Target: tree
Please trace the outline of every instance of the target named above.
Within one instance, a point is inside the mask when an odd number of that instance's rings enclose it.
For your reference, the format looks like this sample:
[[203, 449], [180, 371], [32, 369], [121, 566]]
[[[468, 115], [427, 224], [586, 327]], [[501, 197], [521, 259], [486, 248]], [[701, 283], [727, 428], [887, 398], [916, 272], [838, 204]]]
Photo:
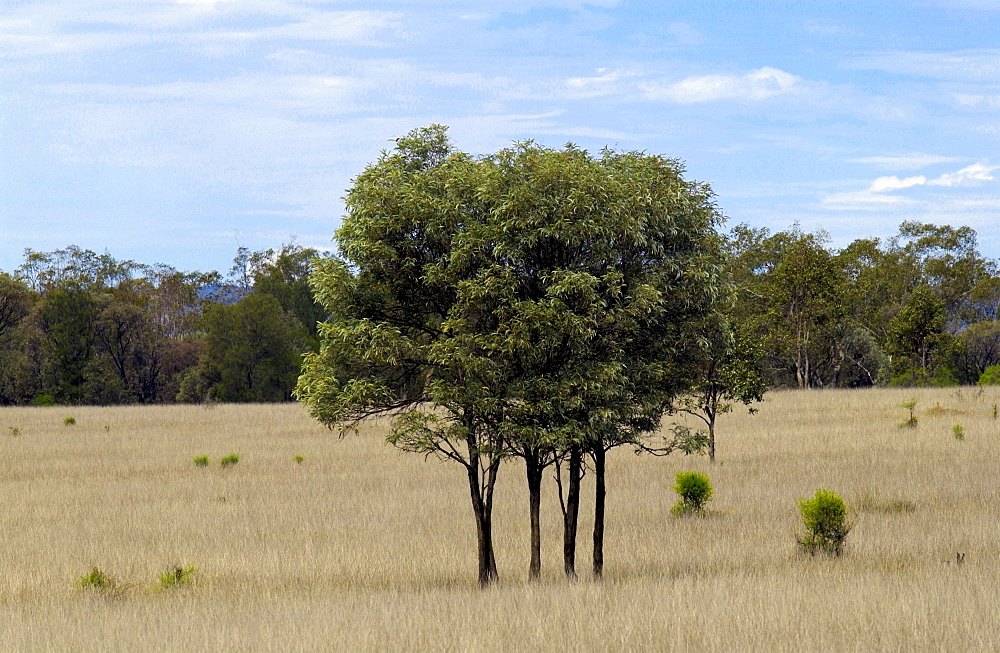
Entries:
[[181, 395], [184, 400], [201, 400], [207, 397], [220, 401], [243, 402], [276, 402], [289, 400], [299, 371], [299, 358], [303, 343], [297, 340], [294, 320], [281, 310], [280, 304], [272, 296], [251, 294], [233, 305], [215, 304], [207, 307], [203, 320], [206, 336], [205, 347], [197, 368], [191, 371], [181, 386]]
[[710, 462], [714, 462], [716, 455], [716, 442], [715, 428], [717, 416], [731, 411], [733, 402], [738, 402], [746, 405], [762, 401], [768, 385], [759, 364], [761, 353], [757, 341], [741, 329], [731, 329], [728, 324], [720, 320], [711, 325], [707, 333], [707, 345], [701, 368], [694, 385], [674, 405], [674, 410], [692, 415], [703, 421], [708, 429], [708, 445]]
[[43, 357], [39, 373], [43, 392], [51, 395], [60, 403], [72, 404], [89, 403], [88, 383], [94, 375], [100, 363], [95, 358], [97, 342], [97, 321], [100, 314], [100, 304], [89, 290], [72, 285], [48, 292], [39, 301], [34, 318], [34, 325], [40, 341], [40, 350]]
[[930, 377], [934, 361], [933, 355], [945, 346], [948, 341], [946, 330], [947, 313], [944, 301], [933, 294], [929, 288], [922, 286], [915, 289], [906, 303], [889, 324], [889, 337], [890, 351], [898, 357], [894, 372], [911, 376], [914, 382], [926, 382]]
[[253, 270], [253, 292], [271, 295], [277, 299], [286, 313], [295, 317], [301, 325], [310, 349], [314, 350], [318, 349], [317, 325], [325, 319], [323, 307], [316, 301], [309, 285], [309, 277], [312, 260], [321, 256], [317, 250], [286, 243], [279, 251], [269, 250], [256, 253], [250, 258], [255, 262]]
[[504, 451], [500, 422], [503, 405], [504, 371], [489, 358], [488, 343], [477, 335], [496, 321], [479, 300], [491, 291], [473, 280], [483, 265], [482, 210], [476, 195], [474, 160], [452, 148], [444, 128], [437, 125], [411, 132], [358, 176], [346, 197], [347, 214], [336, 234], [340, 257], [319, 262], [310, 278], [318, 299], [330, 317], [320, 328], [320, 352], [307, 354], [295, 393], [319, 421], [344, 433], [366, 417], [385, 414], [395, 416], [388, 441], [401, 449], [454, 462], [465, 468], [476, 529], [479, 585], [486, 586], [498, 580], [492, 533], [493, 492]]
[[[389, 441], [403, 449], [458, 462], [466, 469], [477, 527], [480, 584], [487, 585], [497, 578], [492, 545], [492, 498], [501, 459], [515, 455], [525, 458], [532, 527], [530, 578], [540, 571], [540, 470], [565, 454], [573, 467], [581, 465], [584, 453], [632, 441], [657, 428], [668, 398], [688, 381], [679, 361], [697, 348], [698, 327], [722, 294], [715, 227], [720, 218], [706, 186], [683, 181], [676, 161], [642, 154], [605, 152], [598, 160], [572, 146], [555, 152], [526, 142], [477, 161], [454, 150], [440, 126], [414, 131], [360, 175], [347, 197], [348, 213], [337, 235], [341, 259], [319, 264], [312, 278], [318, 297], [332, 318], [320, 328], [321, 352], [307, 356], [296, 393], [316, 417], [332, 427], [349, 427], [370, 415], [395, 415]], [[564, 535], [567, 573], [573, 573], [568, 555], [574, 549], [579, 486], [571, 474]]]
[[[575, 577], [575, 545], [583, 455], [596, 454], [598, 493], [605, 492], [603, 456], [610, 447], [641, 442], [642, 435], [656, 430], [670, 399], [692, 381], [684, 362], [699, 351], [696, 334], [725, 293], [715, 227], [721, 221], [708, 186], [683, 180], [680, 163], [664, 157], [606, 150], [597, 158], [571, 145], [557, 151], [528, 143], [517, 144], [485, 160], [488, 182], [482, 194], [489, 198], [487, 251], [493, 256], [481, 278], [494, 290], [488, 297], [493, 314], [500, 316], [499, 329], [489, 335], [509, 377], [507, 422], [515, 428], [509, 450], [526, 461], [531, 531], [531, 578], [540, 572], [540, 535], [539, 512], [542, 469], [564, 457], [569, 477], [564, 501], [564, 567], [568, 576]], [[595, 528], [599, 576], [602, 564], [604, 495], [599, 494]]]

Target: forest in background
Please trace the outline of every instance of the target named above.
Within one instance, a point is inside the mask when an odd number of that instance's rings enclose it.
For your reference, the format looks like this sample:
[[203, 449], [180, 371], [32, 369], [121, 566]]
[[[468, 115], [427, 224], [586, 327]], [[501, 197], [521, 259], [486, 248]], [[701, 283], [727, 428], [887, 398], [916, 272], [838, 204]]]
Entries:
[[[271, 402], [291, 400], [303, 354], [318, 347], [317, 324], [326, 318], [308, 283], [311, 260], [326, 253], [288, 243], [279, 249], [254, 252], [239, 247], [229, 272], [183, 272], [164, 264], [147, 265], [72, 246], [51, 252], [25, 251], [23, 264], [11, 272], [0, 272], [0, 405], [142, 404], [204, 401]], [[741, 361], [749, 360], [773, 387], [940, 386], [1000, 382], [1000, 275], [996, 261], [981, 255], [974, 229], [906, 222], [892, 239], [858, 239], [839, 251], [831, 247], [825, 234], [803, 232], [797, 225], [779, 233], [740, 225], [719, 237], [733, 287], [727, 317]]]

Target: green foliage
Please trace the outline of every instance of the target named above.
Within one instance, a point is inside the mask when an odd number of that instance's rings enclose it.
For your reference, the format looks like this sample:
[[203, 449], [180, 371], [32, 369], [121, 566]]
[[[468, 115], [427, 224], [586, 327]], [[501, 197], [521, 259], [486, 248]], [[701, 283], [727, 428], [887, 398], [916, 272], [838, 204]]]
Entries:
[[200, 456], [196, 456], [193, 460], [194, 464], [199, 467], [207, 467], [209, 464], [209, 457], [205, 455]]
[[321, 351], [306, 355], [296, 394], [322, 423], [345, 430], [370, 415], [389, 414], [395, 417], [389, 441], [401, 449], [466, 465], [475, 510], [483, 512], [502, 457], [517, 454], [542, 467], [567, 447], [612, 447], [657, 429], [668, 399], [689, 385], [692, 372], [683, 363], [698, 356], [700, 327], [726, 295], [715, 229], [721, 220], [708, 186], [683, 180], [679, 163], [663, 157], [605, 151], [598, 158], [573, 146], [556, 151], [525, 142], [478, 160], [453, 149], [440, 125], [412, 131], [357, 177], [347, 196], [347, 213], [336, 235], [340, 258], [315, 262], [311, 279], [316, 295], [331, 319], [320, 327]]
[[951, 336], [946, 332], [947, 314], [945, 302], [924, 285], [913, 290], [908, 300], [891, 320], [888, 326], [888, 341], [890, 353], [896, 355], [898, 363], [896, 367], [897, 374], [908, 374], [912, 376], [914, 385], [935, 385], [946, 382], [946, 379], [935, 378], [933, 374], [938, 353], [946, 349], [951, 343]]
[[298, 464], [299, 464], [303, 463], [305, 459], [302, 455], [297, 455], [293, 457], [293, 461]]
[[199, 569], [193, 566], [182, 567], [181, 565], [176, 565], [170, 570], [164, 573], [159, 576], [159, 585], [160, 589], [169, 589], [179, 587], [190, 584]]
[[989, 366], [978, 378], [977, 384], [980, 386], [1000, 385], [1000, 364]]
[[35, 397], [32, 401], [32, 405], [42, 407], [49, 407], [57, 405], [53, 395], [43, 394]]
[[914, 398], [909, 401], [901, 403], [900, 407], [906, 408], [909, 412], [909, 417], [898, 425], [901, 428], [916, 428], [918, 421], [915, 412], [915, 407], [918, 399]]
[[799, 506], [805, 531], [799, 536], [798, 541], [802, 550], [812, 555], [818, 552], [834, 556], [842, 555], [845, 539], [854, 525], [847, 520], [847, 507], [841, 498], [834, 492], [820, 488], [812, 499], [800, 499]]
[[206, 308], [203, 324], [207, 332], [205, 348], [197, 368], [187, 373], [181, 381], [178, 399], [184, 401], [203, 401], [207, 399], [235, 402], [275, 402], [289, 399], [299, 371], [300, 353], [303, 346], [297, 335], [298, 328], [294, 319], [285, 313], [277, 299], [268, 295], [251, 294], [233, 305], [215, 304]]
[[219, 463], [221, 467], [225, 468], [236, 464], [239, 462], [240, 458], [238, 454], [232, 453], [220, 459]]
[[90, 572], [78, 578], [74, 584], [78, 589], [96, 593], [106, 598], [111, 598], [118, 599], [123, 598], [128, 587], [118, 579], [106, 573], [95, 566]]
[[[732, 328], [720, 314], [707, 321], [703, 331], [704, 345], [699, 357], [694, 378], [689, 390], [674, 401], [672, 411], [688, 413], [702, 420], [708, 428], [707, 435], [697, 434], [704, 440], [692, 439], [689, 433], [675, 432], [675, 441], [685, 453], [706, 450], [714, 463], [716, 451], [715, 428], [718, 415], [730, 412], [734, 401], [746, 405], [762, 401], [767, 388], [767, 382], [760, 361], [762, 352], [756, 340], [743, 328]], [[757, 411], [751, 408], [751, 414]]]
[[68, 426], [75, 425], [76, 421], [74, 417], [71, 416], [69, 417], [64, 418], [64, 425]]
[[965, 439], [964, 427], [960, 424], [955, 424], [952, 429], [953, 435], [955, 439], [961, 441]]
[[680, 500], [672, 509], [673, 514], [682, 516], [702, 513], [707, 502], [711, 500], [713, 493], [713, 488], [707, 475], [696, 472], [681, 472], [676, 475], [675, 484], [672, 489], [679, 495]]
[[711, 443], [708, 435], [704, 431], [696, 430], [682, 424], [675, 424], [671, 429], [673, 436], [667, 448], [670, 451], [682, 451], [685, 455], [698, 454], [703, 454], [710, 449]]
[[16, 437], [20, 435], [21, 431], [19, 427], [13, 426], [9, 426], [9, 431], [12, 437]]

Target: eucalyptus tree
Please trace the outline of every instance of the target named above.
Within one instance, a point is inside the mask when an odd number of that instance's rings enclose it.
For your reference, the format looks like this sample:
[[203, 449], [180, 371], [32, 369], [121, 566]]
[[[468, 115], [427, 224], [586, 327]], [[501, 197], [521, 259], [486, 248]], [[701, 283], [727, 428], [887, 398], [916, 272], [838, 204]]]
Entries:
[[[492, 499], [501, 460], [514, 455], [525, 459], [531, 521], [531, 579], [540, 575], [540, 505], [542, 470], [564, 455], [570, 462], [570, 491], [564, 522], [564, 561], [568, 575], [575, 575], [576, 512], [579, 507], [579, 479], [585, 453], [595, 457], [600, 493], [604, 491], [603, 456], [612, 445], [639, 443], [643, 435], [656, 430], [670, 399], [690, 382], [686, 360], [700, 354], [699, 327], [723, 294], [715, 228], [721, 219], [707, 186], [682, 180], [680, 164], [664, 157], [606, 151], [596, 158], [572, 146], [557, 151], [524, 142], [478, 160], [453, 150], [442, 126], [413, 131], [359, 176], [347, 196], [347, 214], [337, 234], [340, 257], [318, 262], [311, 278], [318, 298], [330, 317], [320, 328], [321, 351], [306, 357], [296, 393], [317, 419], [343, 432], [371, 415], [394, 415], [389, 441], [402, 449], [457, 462], [465, 468], [477, 529], [480, 584], [497, 579], [492, 540]], [[602, 550], [604, 494], [598, 500]]]
[[696, 379], [689, 391], [680, 396], [673, 406], [675, 411], [689, 414], [701, 420], [707, 428], [707, 444], [710, 461], [715, 463], [716, 453], [716, 422], [719, 415], [731, 412], [734, 403], [750, 404], [762, 401], [767, 388], [767, 383], [760, 365], [762, 354], [759, 344], [745, 329], [732, 327], [719, 315], [718, 319], [707, 324], [706, 334], [707, 344]]
[[475, 279], [488, 244], [483, 239], [483, 210], [476, 189], [477, 162], [453, 148], [443, 127], [437, 125], [412, 131], [359, 175], [346, 196], [346, 214], [336, 236], [340, 256], [318, 261], [310, 277], [317, 298], [329, 317], [319, 328], [320, 350], [305, 356], [296, 394], [317, 420], [344, 433], [369, 416], [388, 415], [395, 417], [388, 441], [401, 449], [460, 464], [467, 477], [477, 533], [478, 581], [482, 587], [498, 580], [492, 533], [493, 492], [504, 450], [497, 412], [502, 409], [503, 372], [489, 356], [490, 342], [480, 333], [489, 332], [496, 318], [479, 305], [493, 290]]
[[703, 356], [702, 326], [727, 292], [722, 277], [716, 228], [722, 219], [707, 185], [686, 181], [679, 162], [660, 156], [605, 150], [598, 158], [570, 145], [561, 150], [546, 149], [529, 142], [510, 147], [487, 159], [485, 195], [490, 198], [491, 261], [483, 276], [495, 291], [490, 298], [501, 327], [494, 335], [495, 351], [509, 375], [507, 393], [513, 400], [504, 417], [516, 435], [508, 444], [511, 454], [525, 458], [532, 534], [529, 576], [536, 577], [540, 569], [539, 507], [542, 469], [564, 455], [568, 463], [569, 481], [564, 506], [564, 567], [568, 576], [575, 577], [575, 545], [583, 455], [590, 454], [595, 464], [595, 575], [602, 574], [605, 495], [605, 455], [610, 448], [624, 444], [639, 445], [645, 435], [657, 430], [671, 399], [694, 381], [690, 360]]

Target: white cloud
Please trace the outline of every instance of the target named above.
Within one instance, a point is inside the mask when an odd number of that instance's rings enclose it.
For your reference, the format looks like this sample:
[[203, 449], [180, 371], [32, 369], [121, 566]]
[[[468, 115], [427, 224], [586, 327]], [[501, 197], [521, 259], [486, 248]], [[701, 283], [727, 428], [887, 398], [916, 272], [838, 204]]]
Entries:
[[775, 68], [764, 67], [741, 76], [723, 75], [692, 76], [676, 83], [665, 86], [651, 84], [643, 85], [647, 99], [687, 104], [727, 100], [760, 101], [792, 91], [800, 80], [795, 76]]
[[901, 179], [896, 176], [878, 177], [872, 184], [869, 190], [876, 193], [907, 188], [909, 187], [926, 184], [927, 180], [925, 176], [917, 176]]
[[953, 173], [945, 173], [936, 178], [928, 180], [924, 175], [902, 178], [895, 176], [886, 176], [875, 179], [868, 190], [872, 193], [883, 193], [922, 185], [947, 187], [964, 186], [977, 186], [984, 182], [993, 181], [994, 177], [990, 174], [995, 170], [1000, 169], [1000, 166], [990, 166], [981, 162], [966, 167]]
[[966, 167], [954, 173], [947, 173], [942, 175], [936, 179], [928, 181], [927, 185], [952, 187], [955, 186], [977, 186], [984, 182], [994, 181], [994, 177], [990, 174], [995, 170], [1000, 169], [1000, 166], [989, 166], [982, 162], [980, 162]]

